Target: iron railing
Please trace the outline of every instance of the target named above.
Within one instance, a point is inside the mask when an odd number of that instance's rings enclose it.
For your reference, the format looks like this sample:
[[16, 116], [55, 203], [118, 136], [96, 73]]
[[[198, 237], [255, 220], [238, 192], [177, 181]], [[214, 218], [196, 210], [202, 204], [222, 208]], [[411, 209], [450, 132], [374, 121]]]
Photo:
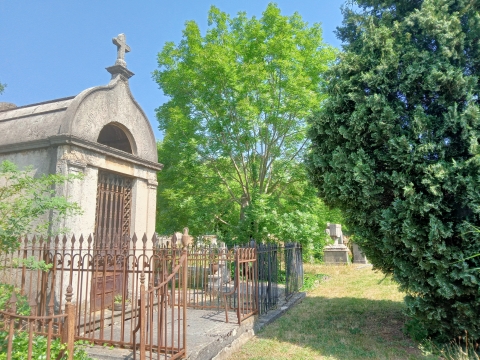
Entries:
[[284, 252], [285, 274], [285, 295], [287, 300], [294, 294], [298, 292], [303, 286], [303, 268], [302, 251], [302, 247], [297, 243], [289, 243], [285, 245]]
[[[140, 334], [139, 344], [140, 360], [157, 358], [174, 359], [186, 357], [187, 313], [186, 303], [187, 259], [187, 250], [184, 250], [179, 258], [175, 252], [168, 256], [159, 257], [157, 266], [172, 269], [167, 277], [167, 272], [163, 272], [164, 276], [163, 281], [156, 285], [150, 283], [147, 290], [144, 282], [145, 278], [143, 273], [140, 279], [139, 322], [133, 332], [135, 344], [133, 349], [137, 349], [136, 334]], [[137, 355], [134, 351], [134, 360]]]
[[34, 336], [46, 336], [46, 359], [51, 359], [51, 344], [54, 339], [60, 338], [60, 341], [67, 346], [59, 353], [57, 358], [62, 358], [67, 350], [67, 360], [73, 360], [74, 350], [75, 314], [75, 304], [72, 304], [72, 289], [69, 285], [66, 294], [65, 312], [57, 315], [53, 314], [53, 303], [49, 304], [50, 310], [50, 315], [44, 316], [36, 316], [36, 307], [34, 302], [30, 302], [30, 316], [19, 315], [16, 308], [17, 296], [13, 291], [8, 303], [8, 311], [0, 311], [0, 322], [3, 323], [3, 330], [7, 332], [6, 340], [7, 344], [6, 355], [7, 353], [7, 360], [11, 360], [13, 353], [13, 339], [18, 332], [23, 332], [28, 333], [28, 347], [26, 357], [27, 360], [37, 360], [33, 358]]
[[[137, 326], [140, 312], [137, 305], [140, 299], [141, 291], [140, 276], [144, 276], [145, 285], [154, 287], [159, 285], [173, 272], [172, 259], [178, 259], [182, 250], [175, 247], [160, 249], [154, 236], [150, 243], [145, 235], [139, 240], [135, 234], [131, 239], [124, 237], [109, 237], [95, 241], [91, 235], [85, 240], [82, 235], [78, 240], [75, 236], [69, 239], [67, 237], [51, 239], [35, 238], [31, 240], [23, 239], [21, 249], [12, 254], [3, 255], [0, 265], [0, 282], [11, 284], [18, 288], [20, 294], [28, 297], [28, 301], [35, 304], [36, 316], [59, 315], [64, 307], [64, 290], [68, 284], [72, 286], [76, 304], [75, 321], [75, 340], [83, 340], [102, 345], [106, 344], [121, 347], [133, 348], [135, 341], [133, 331]], [[30, 257], [39, 260], [43, 260], [50, 269], [46, 272], [39, 270], [30, 270], [27, 264]], [[187, 320], [180, 314], [175, 321], [179, 322]], [[18, 258], [24, 260], [19, 263]]]
[[258, 306], [260, 315], [261, 315], [276, 307], [280, 297], [279, 286], [279, 275], [281, 271], [281, 256], [283, 248], [276, 244], [258, 244], [257, 249], [258, 285], [259, 302]]
[[[188, 264], [187, 293], [187, 307], [197, 309], [210, 309], [218, 311], [225, 308], [237, 312], [246, 302], [238, 299], [237, 294], [247, 294], [246, 290], [254, 286], [253, 290], [248, 290], [248, 296], [255, 294], [256, 302], [255, 308], [260, 316], [277, 307], [280, 297], [288, 298], [299, 290], [303, 284], [302, 247], [295, 243], [288, 243], [284, 245], [274, 244], [265, 244], [237, 246], [229, 250], [225, 247], [207, 246], [189, 247]], [[254, 255], [248, 260], [248, 264], [237, 258], [237, 253], [246, 251], [241, 249], [254, 249]], [[248, 266], [249, 277], [244, 275]]]
[[[22, 239], [19, 251], [0, 257], [0, 282], [14, 285], [22, 296], [26, 296], [35, 317], [63, 316], [65, 290], [70, 284], [75, 301], [75, 340], [84, 340], [98, 344], [130, 348], [144, 348], [151, 353], [174, 357], [186, 356], [186, 308], [199, 309], [228, 310], [235, 311], [239, 322], [254, 314], [263, 314], [275, 308], [283, 295], [287, 298], [299, 290], [303, 283], [302, 249], [298, 244], [288, 244], [284, 246], [272, 244], [231, 248], [207, 246], [191, 246], [186, 249], [178, 249], [174, 240], [168, 247], [160, 243], [155, 235], [150, 241], [145, 235], [140, 239], [135, 235], [131, 238], [121, 236], [91, 237], [68, 237]], [[32, 258], [38, 261], [45, 261], [48, 271], [29, 267], [28, 262]], [[141, 326], [146, 326], [144, 342], [140, 340]], [[165, 324], [175, 324], [175, 329], [164, 329]]]
[[258, 277], [257, 254], [257, 249], [253, 247], [251, 248], [238, 248], [235, 252], [235, 265], [234, 286], [231, 291], [222, 294], [225, 306], [226, 322], [228, 322], [228, 309], [235, 309], [239, 326], [242, 321], [249, 317], [258, 313]]

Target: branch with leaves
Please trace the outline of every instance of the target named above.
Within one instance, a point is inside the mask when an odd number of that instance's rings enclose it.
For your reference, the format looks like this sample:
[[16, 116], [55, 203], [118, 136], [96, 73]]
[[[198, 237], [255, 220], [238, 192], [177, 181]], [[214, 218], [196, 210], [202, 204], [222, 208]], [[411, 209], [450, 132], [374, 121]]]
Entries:
[[77, 179], [82, 179], [81, 175], [44, 174], [39, 176], [34, 176], [32, 167], [21, 170], [13, 163], [9, 161], [2, 161], [0, 165], [0, 252], [10, 252], [15, 250], [19, 247], [18, 238], [33, 233], [49, 236], [57, 234], [67, 229], [54, 229], [61, 219], [80, 213], [82, 209], [75, 203], [69, 202], [67, 198], [56, 194], [55, 186]]

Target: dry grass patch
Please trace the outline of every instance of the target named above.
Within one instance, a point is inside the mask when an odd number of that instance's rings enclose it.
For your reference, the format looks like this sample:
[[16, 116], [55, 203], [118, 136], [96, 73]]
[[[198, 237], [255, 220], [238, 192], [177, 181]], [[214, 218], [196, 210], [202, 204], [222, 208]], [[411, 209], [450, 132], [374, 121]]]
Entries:
[[370, 267], [356, 265], [344, 266], [305, 265], [305, 273], [310, 274], [325, 274], [324, 280], [314, 289], [308, 293], [304, 301], [288, 311], [283, 317], [267, 327], [239, 351], [231, 356], [231, 359], [384, 359], [437, 359], [439, 358], [423, 356], [414, 343], [403, 334], [402, 328], [406, 320], [403, 314], [403, 295], [398, 290], [396, 284], [381, 274], [372, 271]]

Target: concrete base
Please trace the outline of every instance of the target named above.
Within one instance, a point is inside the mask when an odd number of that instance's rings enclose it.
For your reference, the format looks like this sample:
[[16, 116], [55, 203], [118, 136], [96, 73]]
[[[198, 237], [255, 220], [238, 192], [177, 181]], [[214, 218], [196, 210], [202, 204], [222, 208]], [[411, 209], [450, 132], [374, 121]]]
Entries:
[[[287, 301], [283, 298], [280, 299], [276, 309], [270, 311], [260, 317], [257, 316], [246, 319], [240, 326], [235, 323], [225, 323], [225, 311], [220, 311], [198, 310], [188, 309], [187, 314], [188, 331], [187, 332], [187, 358], [193, 360], [225, 360], [235, 351], [253, 337], [255, 333], [281, 316], [290, 308], [305, 298], [306, 293], [298, 293], [293, 296]], [[126, 349], [113, 348], [97, 346], [86, 347], [87, 353], [93, 358], [100, 360], [104, 360], [133, 359], [133, 351]], [[236, 312], [230, 312], [229, 317], [232, 321], [236, 321]], [[137, 360], [140, 355], [137, 352]]]
[[349, 255], [349, 251], [346, 245], [340, 244], [332, 245], [324, 247], [324, 264], [350, 264], [351, 261]]

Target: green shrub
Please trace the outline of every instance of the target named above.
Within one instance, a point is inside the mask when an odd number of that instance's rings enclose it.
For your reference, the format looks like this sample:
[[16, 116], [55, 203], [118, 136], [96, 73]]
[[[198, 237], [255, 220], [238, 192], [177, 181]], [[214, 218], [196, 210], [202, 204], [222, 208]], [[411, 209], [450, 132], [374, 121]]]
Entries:
[[407, 313], [421, 323], [428, 335], [437, 340], [447, 342], [466, 331], [475, 339], [480, 339], [480, 271], [480, 257], [470, 258], [480, 250], [480, 233], [470, 231], [472, 226], [480, 226], [480, 100], [480, 49], [478, 42], [480, 31], [479, 3], [468, 0], [358, 0], [352, 2], [359, 6], [344, 8], [344, 23], [337, 33], [344, 44], [344, 51], [331, 69], [327, 88], [329, 97], [323, 104], [323, 108], [311, 122], [311, 151], [307, 161], [311, 177], [327, 205], [340, 208], [356, 241], [376, 268], [392, 275], [406, 294]]
[[[0, 283], [0, 310], [5, 311], [15, 286], [8, 284]], [[30, 308], [27, 297], [20, 295], [17, 292], [16, 298], [17, 296], [16, 307], [16, 314], [26, 316], [30, 315]]]
[[[26, 360], [28, 353], [29, 336], [28, 332], [22, 331], [14, 333], [13, 345], [12, 360]], [[47, 346], [47, 338], [43, 336], [34, 335], [33, 339], [32, 354], [32, 359], [39, 360], [50, 360], [46, 358]], [[61, 343], [60, 339], [55, 339], [51, 341], [50, 352], [50, 359], [57, 359], [57, 358], [61, 351], [66, 349], [66, 345]], [[7, 352], [8, 342], [7, 340], [8, 332], [2, 331], [0, 334], [0, 360], [7, 360]], [[75, 347], [74, 354], [74, 360], [94, 360], [89, 357], [83, 347], [81, 342], [77, 342]], [[67, 359], [67, 354], [65, 353], [59, 360]]]

